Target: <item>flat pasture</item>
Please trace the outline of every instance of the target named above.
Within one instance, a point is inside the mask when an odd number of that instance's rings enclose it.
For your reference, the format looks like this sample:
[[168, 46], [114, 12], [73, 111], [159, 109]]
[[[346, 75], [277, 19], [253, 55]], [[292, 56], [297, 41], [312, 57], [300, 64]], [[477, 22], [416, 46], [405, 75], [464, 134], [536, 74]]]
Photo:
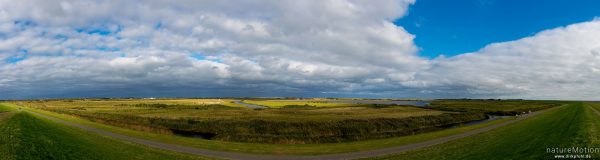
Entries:
[[543, 101], [521, 100], [436, 100], [431, 102], [428, 108], [451, 111], [481, 112], [486, 112], [487, 114], [506, 115], [511, 115], [522, 114], [523, 112], [527, 113], [530, 111], [536, 111], [560, 106], [564, 104], [570, 102], [550, 101]]
[[19, 101], [14, 104], [38, 109], [76, 116], [101, 123], [138, 130], [157, 133], [198, 137], [212, 140], [263, 143], [281, 143], [285, 144], [324, 143], [344, 142], [387, 138], [410, 135], [440, 130], [448, 126], [486, 118], [484, 114], [476, 113], [477, 114], [435, 110], [411, 106], [371, 104], [353, 104], [341, 106], [317, 107], [304, 105], [291, 107], [288, 103], [284, 107], [276, 108], [256, 109], [224, 105], [233, 100], [211, 99], [193, 99], [121, 100], [61, 100]]
[[355, 106], [355, 104], [349, 103], [341, 103], [331, 102], [327, 100], [269, 100], [267, 99], [263, 100], [259, 100], [255, 99], [253, 100], [244, 100], [241, 102], [252, 104], [270, 107], [270, 108], [274, 108], [295, 107], [342, 107]]

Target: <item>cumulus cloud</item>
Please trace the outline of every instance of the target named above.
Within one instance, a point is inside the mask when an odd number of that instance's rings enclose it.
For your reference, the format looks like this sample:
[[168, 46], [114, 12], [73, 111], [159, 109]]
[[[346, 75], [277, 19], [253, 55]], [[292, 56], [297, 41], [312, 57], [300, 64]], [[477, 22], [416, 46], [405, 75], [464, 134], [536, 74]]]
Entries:
[[509, 97], [515, 98], [522, 97], [541, 99], [597, 99], [600, 92], [596, 86], [600, 86], [600, 58], [597, 54], [600, 49], [600, 20], [594, 20], [589, 22], [580, 23], [554, 29], [543, 31], [532, 36], [513, 41], [491, 44], [478, 51], [448, 58], [438, 58], [432, 61], [433, 67], [429, 70], [422, 72], [417, 76], [419, 80], [405, 83], [418, 87], [426, 88], [431, 91], [450, 97], [447, 93], [455, 93], [454, 97], [458, 96]]
[[[208, 1], [185, 0], [171, 1], [120, 1], [68, 0], [58, 1], [27, 0], [18, 2], [10, 1], [0, 1], [0, 27], [2, 35], [0, 46], [3, 61], [0, 67], [3, 79], [1, 90], [10, 91], [14, 97], [47, 95], [112, 88], [117, 92], [123, 90], [140, 90], [140, 94], [152, 90], [166, 90], [161, 86], [169, 86], [175, 92], [182, 90], [202, 91], [208, 93], [226, 90], [247, 90], [246, 95], [251, 96], [257, 91], [264, 90], [271, 93], [284, 92], [318, 92], [330, 90], [352, 90], [368, 79], [388, 79], [386, 74], [394, 74], [401, 78], [409, 78], [419, 70], [424, 69], [429, 62], [417, 56], [417, 48], [412, 41], [414, 37], [399, 26], [395, 26], [391, 21], [405, 15], [412, 0], [389, 0], [372, 2], [358, 1]], [[12, 57], [25, 57], [17, 61], [7, 61]]]
[[266, 0], [258, 1], [149, 0], [141, 1], [81, 0], [61, 0], [57, 1], [31, 0], [14, 1], [0, 0], [0, 98], [86, 97], [93, 96], [272, 96], [435, 97], [480, 97], [593, 99], [597, 94], [600, 46], [599, 20], [543, 31], [533, 36], [514, 41], [491, 44], [478, 51], [453, 57], [441, 57], [431, 60], [417, 56], [419, 50], [413, 41], [415, 36], [391, 22], [407, 14], [407, 9], [415, 0], [395, 0], [363, 1], [353, 0], [297, 1]]

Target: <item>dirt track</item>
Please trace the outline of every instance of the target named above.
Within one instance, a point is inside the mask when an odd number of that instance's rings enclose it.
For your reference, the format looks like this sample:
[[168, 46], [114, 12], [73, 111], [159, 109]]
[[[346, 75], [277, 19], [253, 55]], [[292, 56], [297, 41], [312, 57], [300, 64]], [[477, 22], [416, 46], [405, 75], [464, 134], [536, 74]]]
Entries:
[[2, 121], [4, 119], [10, 117], [13, 113], [14, 115], [14, 113], [10, 111], [6, 111], [4, 112], [0, 112], [0, 121]]
[[[179, 152], [218, 158], [233, 159], [264, 160], [289, 159], [294, 160], [304, 160], [325, 159], [329, 160], [334, 159], [353, 159], [379, 156], [412, 150], [435, 145], [462, 138], [476, 134], [486, 132], [496, 128], [502, 127], [545, 112], [547, 110], [531, 113], [512, 120], [486, 127], [477, 129], [459, 134], [449, 136], [413, 144], [373, 150], [346, 153], [310, 156], [292, 155], [261, 155], [241, 153], [218, 151], [194, 148], [171, 144], [142, 139], [115, 133], [67, 121], [33, 112], [28, 112], [36, 115], [63, 124], [80, 128], [84, 130], [121, 140], [127, 141], [144, 145], [157, 148]], [[594, 110], [599, 114], [598, 111]]]
[[600, 112], [593, 107], [590, 106], [591, 109], [599, 116], [600, 116]]

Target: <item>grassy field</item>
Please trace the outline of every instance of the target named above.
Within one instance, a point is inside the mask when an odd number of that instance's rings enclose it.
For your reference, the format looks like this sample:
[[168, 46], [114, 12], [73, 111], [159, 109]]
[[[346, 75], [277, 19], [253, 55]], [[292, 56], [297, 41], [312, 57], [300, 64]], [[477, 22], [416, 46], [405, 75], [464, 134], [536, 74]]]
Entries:
[[130, 105], [139, 104], [158, 104], [156, 103], [171, 105], [205, 105], [218, 104], [227, 106], [232, 107], [238, 107], [245, 108], [244, 106], [234, 103], [235, 99], [97, 99], [92, 98], [88, 99], [66, 99], [44, 100], [38, 100], [38, 102], [53, 102], [54, 106], [68, 107], [72, 107], [75, 105], [88, 107], [89, 106], [111, 106], [117, 104], [132, 104]]
[[409, 144], [461, 133], [488, 126], [500, 123], [512, 119], [510, 118], [502, 119], [474, 125], [415, 135], [392, 138], [338, 143], [310, 144], [273, 144], [245, 143], [221, 141], [205, 140], [204, 139], [167, 135], [144, 132], [118, 127], [88, 121], [77, 117], [35, 109], [25, 108], [27, 110], [36, 112], [73, 122], [87, 125], [117, 133], [123, 134], [135, 137], [169, 143], [176, 144], [198, 148], [227, 151], [262, 154], [283, 154], [306, 155], [312, 155], [338, 153], [360, 151], [376, 149]]
[[523, 112], [535, 111], [549, 108], [558, 106], [567, 102], [551, 101], [542, 101], [520, 100], [437, 100], [430, 103], [429, 107], [435, 109], [452, 111], [456, 111], [485, 112], [489, 114], [512, 115], [519, 114]]
[[[112, 159], [110, 160], [127, 159], [154, 159], [158, 160], [167, 159], [208, 159], [203, 157], [189, 155], [154, 149], [107, 138], [80, 130], [75, 128], [69, 127], [46, 120], [38, 118], [30, 114], [23, 112], [15, 111], [10, 117], [6, 117], [0, 120], [0, 159], [5, 160], [34, 159], [63, 159], [67, 160], [71, 159], [75, 160], [84, 159]], [[0, 105], [0, 108], [7, 109], [8, 107]]]
[[442, 111], [406, 106], [380, 105], [354, 105], [350, 107], [315, 107], [255, 109], [225, 106], [216, 103], [212, 104], [199, 104], [207, 101], [199, 102], [195, 99], [187, 100], [182, 100], [53, 100], [39, 101], [20, 101], [15, 103], [21, 105], [64, 114], [74, 115], [101, 123], [143, 131], [166, 134], [172, 134], [201, 137], [216, 140], [246, 142], [291, 144], [345, 142], [350, 141], [396, 137], [434, 131], [442, 129], [446, 126], [486, 118], [482, 113], [476, 114]]
[[[587, 109], [586, 114], [586, 125], [584, 128], [586, 128], [588, 134], [590, 146], [594, 146], [596, 147], [600, 146], [600, 136], [600, 115], [598, 115], [598, 113], [593, 111], [592, 109], [593, 107], [596, 111], [600, 112], [600, 103], [595, 102], [597, 103], [587, 103], [586, 105], [591, 108], [585, 108]], [[596, 156], [599, 157], [600, 157], [600, 156]]]
[[347, 103], [334, 103], [323, 100], [243, 100], [242, 102], [246, 103], [253, 104], [270, 107], [271, 108], [280, 108], [294, 106], [301, 106], [320, 107], [342, 107], [355, 106], [355, 104]]
[[[522, 122], [485, 133], [435, 146], [390, 156], [375, 158], [373, 159], [550, 159], [555, 155], [547, 152], [547, 148], [560, 147], [599, 147], [600, 116], [596, 115], [590, 110], [590, 106], [598, 107], [598, 104], [591, 104], [575, 103], [567, 106], [548, 111], [548, 113], [522, 121]], [[591, 154], [596, 158], [600, 157], [600, 153]]]
[[7, 112], [15, 109], [12, 109], [14, 108], [3, 106], [4, 105], [0, 105], [0, 112]]
[[[168, 122], [173, 119], [176, 125], [182, 122], [195, 125], [202, 124], [195, 121], [207, 121], [214, 124], [214, 120], [225, 120], [244, 125], [249, 125], [242, 121], [234, 120], [261, 120], [258, 124], [263, 125], [275, 122], [295, 123], [308, 121], [313, 122], [345, 122], [342, 124], [348, 124], [346, 120], [365, 120], [365, 126], [377, 126], [377, 121], [373, 122], [371, 116], [377, 116], [384, 117], [378, 119], [395, 118], [414, 118], [415, 114], [423, 113], [417, 117], [429, 116], [433, 117], [455, 113], [456, 111], [445, 111], [425, 109], [416, 107], [396, 106], [373, 107], [367, 106], [339, 107], [277, 108], [257, 110], [240, 107], [233, 107], [216, 104], [195, 104], [183, 100], [177, 101], [171, 100], [164, 103], [159, 100], [146, 101], [148, 100], [137, 101], [127, 100], [125, 104], [118, 100], [109, 101], [105, 100], [92, 101], [88, 100], [55, 100], [51, 101], [19, 101], [10, 103], [27, 106], [24, 109], [87, 125], [106, 130], [135, 137], [205, 149], [264, 154], [288, 154], [309, 155], [339, 153], [369, 150], [415, 143], [460, 133], [503, 122], [513, 118], [507, 118], [470, 126], [442, 130], [397, 137], [334, 143], [304, 144], [287, 143], [279, 144], [257, 143], [250, 143], [216, 140], [209, 140], [198, 138], [153, 133], [142, 130], [113, 124], [100, 120], [89, 121], [90, 117], [85, 117], [86, 114], [110, 115], [107, 120], [123, 118], [114, 115], [132, 116], [148, 122]], [[381, 121], [386, 123], [421, 126], [421, 120], [413, 119], [404, 123], [387, 121]], [[563, 108], [578, 108], [571, 106], [554, 109], [546, 114], [555, 114], [556, 110], [564, 111]], [[234, 124], [221, 125], [231, 128], [239, 128]], [[512, 108], [526, 108], [529, 106], [515, 106]], [[312, 126], [319, 126], [319, 124], [308, 123]], [[533, 103], [521, 103], [521, 105], [529, 105]], [[431, 117], [425, 117], [429, 122]], [[314, 118], [319, 121], [309, 121]], [[305, 130], [306, 128], [292, 126]], [[590, 108], [582, 107], [585, 111]], [[399, 157], [387, 157], [395, 159]], [[351, 123], [352, 127], [357, 125]], [[125, 121], [132, 121], [130, 118]]]
[[113, 114], [132, 115], [143, 117], [157, 117], [169, 119], [190, 118], [197, 120], [226, 119], [233, 120], [240, 119], [249, 120], [253, 119], [283, 121], [305, 121], [308, 119], [318, 121], [335, 121], [347, 119], [366, 119], [375, 117], [382, 118], [399, 118], [430, 115], [437, 115], [448, 112], [406, 106], [386, 107], [379, 108], [366, 105], [354, 105], [351, 107], [334, 107], [324, 108], [312, 107], [256, 110], [244, 107], [233, 107], [216, 103], [217, 101], [208, 101], [198, 102], [194, 99], [185, 99], [181, 100], [81, 100], [64, 100], [42, 101], [23, 101], [15, 102], [21, 105], [51, 110], [68, 110], [81, 112]]
[[[0, 103], [0, 122], [4, 121], [3, 120], [8, 118], [12, 116], [13, 114], [14, 116], [14, 112], [9, 112], [14, 110], [15, 110], [15, 109], [11, 107], [5, 106]], [[0, 152], [2, 152], [1, 149]], [[0, 155], [2, 155], [1, 153]]]

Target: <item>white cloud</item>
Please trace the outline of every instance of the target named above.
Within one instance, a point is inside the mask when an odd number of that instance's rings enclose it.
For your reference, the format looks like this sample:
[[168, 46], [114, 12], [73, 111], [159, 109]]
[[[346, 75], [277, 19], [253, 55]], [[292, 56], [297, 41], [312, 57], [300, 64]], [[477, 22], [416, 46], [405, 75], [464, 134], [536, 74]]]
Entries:
[[[575, 24], [564, 27], [543, 31], [533, 36], [513, 41], [491, 44], [476, 52], [464, 54], [455, 57], [434, 59], [434, 67], [429, 70], [420, 73], [418, 82], [409, 82], [413, 84], [418, 84], [422, 87], [432, 90], [438, 87], [443, 88], [450, 86], [460, 86], [461, 90], [451, 89], [460, 93], [459, 95], [475, 95], [509, 97], [517, 98], [521, 97], [545, 99], [597, 99], [600, 92], [600, 71], [600, 57], [594, 54], [600, 50], [600, 20], [594, 21]], [[445, 89], [438, 92], [447, 92]]]
[[[213, 1], [180, 0], [176, 1], [134, 1], [66, 0], [49, 2], [41, 0], [0, 1], [0, 28], [4, 36], [0, 42], [0, 50], [6, 58], [25, 54], [26, 60], [14, 63], [3, 62], [0, 72], [8, 81], [0, 90], [9, 90], [20, 93], [14, 96], [27, 96], [36, 88], [58, 88], [56, 92], [63, 93], [72, 92], [79, 87], [82, 91], [111, 86], [118, 88], [140, 89], [172, 84], [174, 91], [190, 85], [197, 89], [243, 88], [252, 87], [256, 90], [264, 89], [308, 90], [333, 90], [353, 88], [361, 89], [360, 83], [368, 79], [386, 79], [388, 73], [410, 76], [427, 65], [427, 60], [416, 56], [417, 49], [412, 40], [414, 36], [408, 33], [401, 27], [393, 25], [391, 21], [404, 15], [413, 0], [390, 0], [369, 2], [347, 0], [315, 1]], [[199, 55], [212, 58], [196, 60], [193, 55]], [[26, 85], [34, 89], [18, 91]]]
[[[417, 55], [418, 48], [413, 41], [415, 36], [391, 22], [406, 14], [407, 9], [415, 0], [389, 0], [369, 1], [341, 0], [319, 1], [287, 1], [275, 0], [253, 1], [214, 1], [192, 0], [161, 1], [61, 0], [57, 1], [33, 0], [10, 1], [0, 0], [0, 91], [5, 98], [95, 96], [338, 96], [433, 97], [482, 97], [594, 99], [599, 94], [600, 50], [600, 21], [596, 20], [541, 32], [533, 36], [514, 41], [491, 44], [478, 51], [453, 57], [444, 57], [428, 60]], [[25, 58], [21, 61], [9, 62], [14, 57]]]

